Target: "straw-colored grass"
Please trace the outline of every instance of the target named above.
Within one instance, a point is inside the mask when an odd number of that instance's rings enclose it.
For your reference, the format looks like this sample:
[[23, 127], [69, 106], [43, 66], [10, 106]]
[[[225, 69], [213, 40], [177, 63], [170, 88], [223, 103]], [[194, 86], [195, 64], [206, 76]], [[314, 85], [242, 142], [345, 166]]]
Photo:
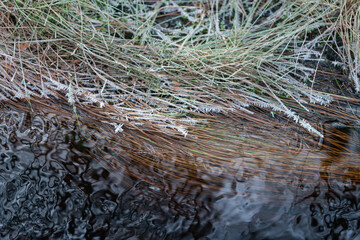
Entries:
[[[276, 1], [268, 0], [246, 1], [215, 0], [203, 1], [132, 1], [58, 0], [51, 1], [5, 0], [0, 2], [0, 101], [14, 101], [25, 99], [31, 108], [33, 101], [63, 107], [65, 111], [72, 113], [78, 118], [84, 118], [86, 110], [103, 123], [113, 125], [114, 135], [123, 131], [134, 134], [132, 142], [143, 140], [163, 148], [166, 142], [177, 142], [183, 147], [175, 148], [204, 155], [226, 158], [227, 149], [224, 145], [212, 148], [216, 141], [223, 138], [231, 144], [239, 137], [228, 124], [228, 119], [247, 119], [265, 126], [273, 124], [271, 116], [286, 117], [317, 136], [322, 136], [321, 127], [307, 120], [311, 115], [324, 110], [337, 97], [315, 88], [318, 63], [324, 60], [320, 43], [328, 44], [335, 35], [340, 36], [345, 46], [338, 53], [343, 58], [344, 72], [348, 70], [358, 92], [358, 31], [353, 29], [358, 25], [359, 9], [357, 4], [351, 5], [351, 1], [313, 1], [291, 0]], [[65, 99], [68, 103], [68, 108], [57, 104]], [[260, 117], [259, 109], [266, 109], [265, 117]], [[184, 146], [180, 143], [185, 135]]]

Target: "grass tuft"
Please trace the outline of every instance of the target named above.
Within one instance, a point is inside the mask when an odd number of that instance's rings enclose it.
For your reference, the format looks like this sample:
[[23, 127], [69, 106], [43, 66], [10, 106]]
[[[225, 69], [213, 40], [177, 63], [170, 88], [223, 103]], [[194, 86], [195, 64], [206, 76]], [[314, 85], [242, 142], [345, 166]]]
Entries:
[[310, 123], [307, 114], [313, 112], [311, 105], [329, 106], [333, 99], [331, 95], [316, 88], [316, 76], [320, 62], [324, 61], [324, 50], [318, 47], [339, 37], [341, 41], [336, 50], [357, 91], [359, 91], [359, 4], [355, 1], [326, 0], [312, 1], [293, 0], [219, 1], [181, 1], [169, 0], [157, 1], [57, 0], [51, 1], [5, 0], [0, 3], [0, 62], [0, 75], [1, 81], [0, 100], [8, 100], [40, 98], [56, 101], [65, 95], [78, 119], [77, 107], [91, 108], [96, 107], [104, 109], [104, 122], [112, 124], [116, 133], [126, 129], [151, 129], [173, 136], [181, 135], [188, 136], [194, 126], [203, 125], [214, 115], [225, 115], [232, 118], [242, 114], [256, 114], [258, 107], [287, 117], [313, 134], [321, 136], [320, 129]]

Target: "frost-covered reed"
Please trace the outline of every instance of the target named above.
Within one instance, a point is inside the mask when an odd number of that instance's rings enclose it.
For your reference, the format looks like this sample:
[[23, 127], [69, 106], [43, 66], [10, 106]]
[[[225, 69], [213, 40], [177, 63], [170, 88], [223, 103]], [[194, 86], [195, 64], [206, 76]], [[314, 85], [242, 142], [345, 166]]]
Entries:
[[259, 0], [255, 1], [239, 0], [208, 1], [142, 0], [135, 1], [75, 0], [47, 1], [5, 0], [0, 2], [0, 85], [0, 101], [26, 99], [30, 104], [33, 98], [42, 98], [54, 101], [65, 96], [75, 112], [77, 107], [103, 107], [108, 122], [114, 126], [114, 132], [118, 133], [127, 128], [154, 128], [167, 134], [188, 136], [190, 126], [204, 123], [209, 116], [219, 114], [231, 116], [253, 112], [249, 107], [254, 106], [267, 109], [272, 113], [278, 112], [299, 124], [310, 132], [322, 135], [300, 112], [310, 112], [308, 105], [315, 104], [326, 106], [332, 101], [332, 96], [313, 87], [317, 68], [305, 62], [319, 62], [324, 60], [319, 44], [330, 41], [330, 37], [340, 36], [345, 44], [337, 49], [343, 65], [354, 83], [356, 91], [359, 91], [359, 4], [352, 1]]

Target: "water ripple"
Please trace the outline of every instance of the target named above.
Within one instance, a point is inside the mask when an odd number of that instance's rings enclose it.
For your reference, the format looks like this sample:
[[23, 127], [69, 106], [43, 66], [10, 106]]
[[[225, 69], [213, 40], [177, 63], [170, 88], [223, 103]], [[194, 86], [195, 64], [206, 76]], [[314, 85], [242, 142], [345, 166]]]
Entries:
[[[126, 164], [114, 159], [120, 167], [108, 171], [96, 152], [96, 145], [86, 140], [85, 136], [93, 131], [90, 127], [84, 125], [81, 132], [77, 126], [63, 122], [53, 114], [32, 114], [19, 111], [2, 111], [0, 115], [0, 239], [7, 239], [324, 239], [354, 239], [359, 236], [360, 200], [359, 170], [357, 160], [350, 153], [332, 154], [329, 149], [342, 148], [327, 139], [324, 150], [313, 153], [303, 153], [303, 143], [296, 136], [296, 141], [302, 144], [290, 160], [281, 158], [277, 155], [239, 157], [235, 160], [232, 171], [211, 164], [204, 158], [198, 158], [194, 163], [195, 168], [185, 168], [174, 162], [163, 163], [159, 160], [144, 164], [134, 161], [128, 155]], [[174, 172], [181, 172], [185, 178], [179, 177], [166, 178], [170, 173], [158, 167], [162, 164], [168, 164]], [[103, 159], [113, 160], [114, 154], [101, 145]], [[358, 142], [359, 130], [351, 130], [350, 139]], [[346, 148], [358, 153], [358, 145], [349, 142]]]

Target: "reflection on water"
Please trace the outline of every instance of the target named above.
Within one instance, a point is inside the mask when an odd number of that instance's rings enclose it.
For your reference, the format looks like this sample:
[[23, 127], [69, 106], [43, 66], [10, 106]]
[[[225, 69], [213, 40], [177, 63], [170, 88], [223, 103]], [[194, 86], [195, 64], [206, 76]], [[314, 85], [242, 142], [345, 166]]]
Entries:
[[[158, 166], [162, 160], [140, 163], [124, 153], [118, 161], [121, 166], [110, 172], [105, 169], [99, 155], [100, 148], [103, 159], [111, 159], [115, 155], [105, 146], [98, 147], [85, 139], [88, 133], [95, 130], [87, 126], [70, 125], [53, 114], [37, 115], [10, 110], [0, 111], [0, 239], [324, 239], [360, 239], [359, 221], [360, 217], [359, 132], [357, 128], [339, 123], [325, 123], [325, 138], [320, 151], [300, 149], [296, 152], [276, 151], [240, 156], [234, 160], [232, 170], [209, 164], [205, 158], [188, 159], [189, 168], [175, 164], [167, 166], [172, 171], [163, 171]], [[177, 176], [168, 177], [175, 172], [182, 172]]]

